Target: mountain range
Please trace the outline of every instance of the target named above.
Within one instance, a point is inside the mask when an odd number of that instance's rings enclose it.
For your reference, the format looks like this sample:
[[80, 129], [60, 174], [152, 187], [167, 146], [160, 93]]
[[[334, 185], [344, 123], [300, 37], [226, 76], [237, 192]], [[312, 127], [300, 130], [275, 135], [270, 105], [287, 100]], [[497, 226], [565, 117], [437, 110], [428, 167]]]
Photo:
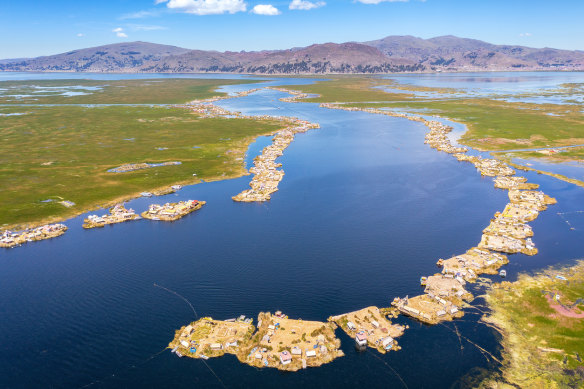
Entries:
[[316, 44], [306, 47], [283, 50], [226, 52], [195, 50], [145, 42], [120, 43], [76, 50], [60, 54], [33, 58], [0, 60], [0, 71], [107, 72], [141, 73], [158, 72], [174, 73], [215, 72], [269, 74], [373, 73], [416, 72], [502, 71], [509, 70], [584, 70], [584, 52], [544, 48], [539, 49], [520, 46], [496, 45], [478, 40], [448, 36], [425, 39], [409, 36], [390, 36], [383, 39], [365, 42], [357, 42]]

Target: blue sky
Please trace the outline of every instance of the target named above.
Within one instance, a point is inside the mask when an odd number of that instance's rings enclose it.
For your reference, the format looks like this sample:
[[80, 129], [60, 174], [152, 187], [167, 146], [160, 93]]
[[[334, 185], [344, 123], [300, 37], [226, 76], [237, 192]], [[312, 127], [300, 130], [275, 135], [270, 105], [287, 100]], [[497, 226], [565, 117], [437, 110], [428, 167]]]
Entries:
[[138, 40], [197, 49], [226, 51], [281, 49], [327, 42], [361, 41], [377, 39], [390, 35], [412, 35], [425, 38], [443, 35], [451, 35], [479, 39], [498, 44], [517, 44], [534, 47], [549, 47], [584, 50], [584, 0], [424, 0], [322, 0], [118, 0], [114, 1], [58, 0], [27, 1], [3, 0], [0, 4], [0, 58], [13, 58], [55, 54], [75, 49], [119, 42]]

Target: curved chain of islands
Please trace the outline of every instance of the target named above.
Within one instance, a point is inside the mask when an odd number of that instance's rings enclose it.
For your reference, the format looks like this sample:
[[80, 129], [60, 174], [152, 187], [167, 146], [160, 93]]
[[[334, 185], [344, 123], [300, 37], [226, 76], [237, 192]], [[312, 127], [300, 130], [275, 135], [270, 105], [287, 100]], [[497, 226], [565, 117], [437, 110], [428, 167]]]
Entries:
[[250, 320], [243, 317], [222, 321], [213, 319], [208, 317], [200, 319], [178, 330], [169, 346], [177, 355], [205, 359], [222, 356], [226, 353], [235, 355], [240, 362], [257, 367], [270, 367], [290, 371], [296, 371], [302, 368], [320, 366], [344, 355], [340, 349], [340, 340], [334, 335], [335, 325], [331, 323], [290, 319], [279, 311], [273, 315], [269, 313], [259, 313], [257, 329]]
[[119, 223], [132, 220], [137, 220], [141, 218], [133, 209], [126, 209], [122, 204], [118, 204], [109, 210], [110, 214], [101, 216], [95, 215], [89, 215], [84, 221], [82, 228], [88, 229], [100, 227], [104, 227], [106, 225]]
[[177, 220], [188, 214], [201, 208], [206, 203], [205, 201], [191, 200], [181, 201], [177, 203], [167, 203], [163, 205], [155, 204], [150, 205], [147, 211], [144, 212], [140, 215], [144, 218], [152, 220], [173, 221]]
[[496, 274], [499, 268], [508, 262], [507, 257], [488, 250], [509, 253], [520, 252], [529, 255], [535, 255], [537, 251], [530, 237], [533, 233], [531, 227], [524, 224], [537, 218], [539, 211], [545, 210], [549, 204], [555, 204], [556, 200], [540, 192], [530, 191], [539, 185], [527, 183], [527, 179], [523, 177], [513, 177], [516, 171], [500, 160], [466, 155], [467, 148], [453, 146], [447, 136], [452, 128], [436, 121], [430, 121], [417, 116], [371, 108], [344, 107], [337, 104], [321, 104], [321, 107], [373, 113], [405, 118], [415, 121], [423, 122], [430, 130], [424, 141], [434, 149], [449, 153], [459, 160], [473, 163], [481, 175], [494, 177], [494, 187], [509, 190], [510, 202], [502, 213], [497, 212], [491, 223], [484, 231], [478, 247], [470, 249], [467, 253], [446, 260], [440, 259], [437, 264], [444, 267], [442, 273], [427, 277], [421, 277], [421, 284], [426, 285], [425, 294], [411, 298], [396, 298], [392, 304], [403, 313], [428, 324], [432, 324], [464, 315], [460, 309], [464, 300], [470, 301], [473, 296], [464, 289], [465, 282], [474, 282], [480, 273]]
[[28, 242], [38, 241], [53, 238], [62, 235], [66, 232], [67, 228], [64, 224], [49, 224], [34, 228], [30, 228], [20, 231], [4, 231], [0, 236], [0, 247], [6, 248], [10, 248], [21, 245]]
[[278, 190], [278, 184], [283, 179], [284, 171], [276, 169], [282, 165], [274, 161], [281, 155], [294, 139], [294, 134], [305, 132], [311, 129], [320, 128], [319, 124], [312, 123], [302, 120], [294, 118], [295, 125], [287, 127], [277, 132], [273, 137], [272, 144], [264, 148], [261, 154], [254, 159], [254, 165], [249, 171], [254, 174], [250, 184], [251, 189], [245, 190], [237, 195], [232, 197], [233, 201], [248, 202], [265, 201], [270, 200], [271, 194]]
[[397, 350], [401, 349], [395, 339], [403, 334], [406, 327], [393, 323], [385, 317], [390, 314], [393, 318], [398, 315], [394, 308], [390, 308], [380, 309], [374, 305], [357, 311], [335, 316], [328, 317], [328, 321], [336, 324], [348, 335], [355, 340], [356, 345], [359, 349], [363, 349], [368, 346], [375, 349], [381, 353], [385, 353], [391, 350]]

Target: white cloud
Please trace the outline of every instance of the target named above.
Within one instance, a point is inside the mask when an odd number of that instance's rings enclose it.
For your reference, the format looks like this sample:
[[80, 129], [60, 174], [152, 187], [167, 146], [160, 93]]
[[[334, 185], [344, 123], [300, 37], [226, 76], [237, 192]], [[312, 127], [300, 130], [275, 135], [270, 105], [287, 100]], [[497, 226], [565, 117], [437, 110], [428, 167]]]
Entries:
[[81, 37], [86, 36], [82, 33], [79, 33], [75, 35], [78, 37]]
[[129, 36], [125, 33], [124, 33], [122, 28], [120, 27], [116, 28], [111, 31], [117, 34], [115, 35], [120, 38], [126, 38]]
[[120, 20], [133, 19], [139, 19], [151, 17], [159, 16], [160, 12], [156, 10], [141, 10], [143, 11], [139, 11], [122, 15], [123, 16], [119, 17]]
[[168, 28], [166, 27], [155, 25], [149, 25], [133, 24], [129, 24], [128, 26], [130, 30], [137, 31], [148, 31], [165, 30]]
[[229, 13], [232, 14], [246, 11], [248, 5], [242, 0], [157, 0], [155, 4], [166, 3], [167, 8], [198, 15], [205, 15]]
[[532, 34], [528, 32], [524, 33], [520, 33], [519, 36], [522, 37], [528, 37], [532, 36]]
[[255, 6], [254, 6], [251, 12], [260, 15], [267, 15], [272, 16], [281, 14], [281, 13], [278, 9], [273, 6], [269, 4], [259, 4]]
[[407, 2], [410, 0], [355, 0], [358, 2], [365, 4], [378, 4], [384, 2]]
[[308, 10], [321, 7], [327, 4], [323, 1], [320, 1], [314, 2], [303, 0], [293, 0], [289, 5], [289, 9], [292, 10]]

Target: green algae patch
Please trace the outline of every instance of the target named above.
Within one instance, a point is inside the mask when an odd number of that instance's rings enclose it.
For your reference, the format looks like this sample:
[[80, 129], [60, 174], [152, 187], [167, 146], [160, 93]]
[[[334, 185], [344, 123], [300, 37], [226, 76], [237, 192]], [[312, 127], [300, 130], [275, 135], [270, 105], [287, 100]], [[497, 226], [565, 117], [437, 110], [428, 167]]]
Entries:
[[518, 281], [495, 284], [488, 293], [486, 299], [492, 312], [482, 320], [499, 329], [502, 335], [503, 356], [504, 360], [501, 370], [483, 382], [481, 387], [488, 388], [518, 387], [527, 388], [550, 388], [579, 387], [584, 379], [584, 267], [584, 261], [579, 261], [575, 266], [563, 268], [551, 268], [534, 275], [520, 275]]

